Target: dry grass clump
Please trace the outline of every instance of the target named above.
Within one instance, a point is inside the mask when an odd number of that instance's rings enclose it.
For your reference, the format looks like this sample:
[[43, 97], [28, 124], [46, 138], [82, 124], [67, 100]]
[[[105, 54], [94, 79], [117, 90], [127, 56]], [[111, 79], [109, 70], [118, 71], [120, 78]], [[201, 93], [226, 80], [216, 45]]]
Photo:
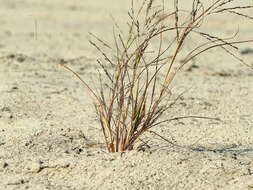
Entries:
[[[107, 147], [109, 152], [118, 152], [133, 149], [134, 144], [139, 140], [142, 135], [153, 127], [163, 122], [160, 119], [164, 112], [172, 106], [174, 102], [170, 100], [171, 93], [170, 89], [170, 85], [176, 75], [182, 68], [186, 64], [195, 57], [213, 48], [221, 48], [244, 64], [242, 60], [233, 53], [233, 50], [237, 50], [236, 44], [249, 42], [251, 41], [233, 41], [233, 38], [223, 39], [200, 31], [201, 25], [203, 21], [207, 22], [210, 15], [218, 14], [222, 17], [225, 12], [251, 19], [252, 18], [239, 12], [240, 10], [253, 8], [253, 6], [235, 7], [229, 7], [234, 0], [215, 0], [207, 8], [198, 0], [193, 0], [191, 11], [181, 10], [178, 5], [178, 0], [175, 0], [174, 8], [174, 12], [165, 12], [164, 3], [160, 2], [160, 6], [154, 6], [154, 0], [143, 0], [139, 8], [135, 8], [134, 1], [132, 1], [132, 8], [128, 13], [129, 17], [128, 28], [129, 29], [126, 35], [122, 33], [117, 25], [114, 31], [114, 44], [110, 45], [94, 35], [92, 35], [94, 40], [89, 42], [102, 54], [103, 59], [98, 61], [102, 68], [107, 78], [105, 81], [100, 78], [101, 88], [98, 93], [94, 90], [73, 71], [68, 66], [63, 66], [74, 73], [83, 83], [87, 88], [89, 93], [94, 99], [95, 108], [98, 115]], [[206, 43], [197, 46], [185, 57], [184, 61], [179, 63], [176, 60], [183, 47], [187, 37], [192, 34], [206, 39]], [[169, 37], [172, 41], [164, 43], [164, 37]], [[108, 50], [112, 53], [104, 53]], [[171, 120], [181, 118], [171, 118]]]

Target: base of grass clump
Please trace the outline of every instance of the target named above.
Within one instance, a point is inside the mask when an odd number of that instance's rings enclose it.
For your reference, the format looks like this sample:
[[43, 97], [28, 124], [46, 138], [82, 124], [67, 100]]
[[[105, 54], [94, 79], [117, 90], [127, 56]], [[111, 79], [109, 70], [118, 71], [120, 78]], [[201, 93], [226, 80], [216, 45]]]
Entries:
[[[114, 41], [112, 45], [91, 34], [94, 40], [90, 40], [91, 45], [95, 47], [102, 55], [102, 59], [97, 60], [104, 72], [106, 79], [99, 73], [101, 88], [98, 93], [88, 85], [80, 76], [65, 65], [62, 65], [76, 75], [86, 87], [93, 98], [96, 112], [99, 118], [106, 145], [109, 152], [119, 152], [133, 149], [135, 144], [144, 133], [164, 122], [168, 122], [177, 119], [182, 119], [188, 117], [198, 117], [196, 116], [185, 116], [163, 120], [161, 118], [165, 111], [172, 108], [176, 100], [170, 100], [171, 95], [170, 86], [176, 75], [190, 60], [211, 49], [216, 48], [220, 48], [247, 66], [245, 62], [234, 54], [232, 50], [237, 50], [236, 44], [252, 42], [253, 40], [243, 41], [233, 41], [233, 38], [224, 39], [201, 31], [201, 26], [203, 22], [207, 23], [210, 16], [215, 14], [221, 16], [226, 13], [233, 14], [244, 17], [246, 19], [252, 18], [237, 11], [253, 8], [253, 6], [238, 7], [234, 6], [228, 7], [237, 0], [216, 0], [206, 7], [198, 0], [193, 0], [191, 10], [181, 10], [178, 1], [176, 0], [174, 5], [175, 9], [173, 12], [166, 12], [164, 5], [161, 0], [160, 6], [154, 6], [154, 0], [143, 0], [139, 8], [135, 8], [135, 2], [132, 0], [132, 7], [128, 13], [129, 17], [127, 34], [122, 33], [117, 24], [114, 33]], [[184, 47], [185, 40], [191, 35], [197, 35], [201, 38], [206, 39], [205, 43], [199, 44], [190, 51], [181, 62], [177, 62], [177, 58]], [[166, 37], [171, 38], [170, 42], [164, 43]], [[113, 69], [108, 69], [108, 65]]]

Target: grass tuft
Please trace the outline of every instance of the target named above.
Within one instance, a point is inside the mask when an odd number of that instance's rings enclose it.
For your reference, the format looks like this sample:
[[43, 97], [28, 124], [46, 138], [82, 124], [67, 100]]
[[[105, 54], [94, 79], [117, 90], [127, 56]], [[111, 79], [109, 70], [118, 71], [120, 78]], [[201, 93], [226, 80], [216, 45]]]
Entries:
[[[235, 0], [215, 0], [207, 8], [198, 0], [193, 0], [191, 11], [180, 10], [178, 0], [174, 1], [174, 11], [166, 13], [164, 4], [162, 0], [159, 6], [154, 6], [154, 0], [144, 0], [139, 8], [135, 8], [135, 1], [132, 1], [132, 6], [129, 12], [128, 31], [126, 35], [122, 33], [117, 24], [113, 34], [114, 38], [113, 46], [105, 42], [92, 33], [90, 43], [102, 55], [103, 59], [97, 61], [104, 72], [106, 79], [104, 80], [100, 77], [101, 88], [99, 92], [95, 92], [78, 74], [65, 65], [62, 65], [77, 76], [87, 88], [89, 93], [94, 99], [95, 110], [99, 118], [106, 145], [109, 152], [119, 152], [133, 149], [135, 144], [143, 134], [161, 123], [188, 117], [198, 117], [196, 116], [185, 116], [162, 121], [161, 117], [166, 110], [170, 109], [173, 103], [170, 99], [171, 95], [170, 86], [176, 75], [190, 60], [211, 49], [220, 48], [243, 64], [248, 65], [243, 60], [235, 55], [233, 51], [239, 49], [235, 46], [241, 43], [252, 42], [253, 40], [243, 41], [232, 41], [238, 32], [231, 38], [222, 38], [200, 31], [203, 21], [208, 22], [208, 18], [213, 14], [222, 16], [225, 13], [233, 14], [248, 19], [253, 18], [240, 12], [244, 9], [252, 9], [253, 6], [235, 6], [229, 7]], [[207, 41], [197, 46], [188, 53], [182, 62], [176, 61], [189, 35], [197, 35]], [[171, 41], [165, 43], [165, 37], [169, 37]], [[106, 50], [113, 51], [107, 55]]]

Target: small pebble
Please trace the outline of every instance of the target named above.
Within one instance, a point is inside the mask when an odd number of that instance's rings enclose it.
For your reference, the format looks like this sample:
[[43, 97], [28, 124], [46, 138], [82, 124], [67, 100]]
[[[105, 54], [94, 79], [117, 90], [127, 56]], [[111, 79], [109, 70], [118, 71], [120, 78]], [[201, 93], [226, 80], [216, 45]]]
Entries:
[[39, 162], [30, 162], [27, 167], [27, 170], [30, 172], [34, 173], [38, 173], [41, 169], [41, 163]]
[[10, 165], [6, 162], [0, 162], [0, 168], [5, 168], [9, 166]]

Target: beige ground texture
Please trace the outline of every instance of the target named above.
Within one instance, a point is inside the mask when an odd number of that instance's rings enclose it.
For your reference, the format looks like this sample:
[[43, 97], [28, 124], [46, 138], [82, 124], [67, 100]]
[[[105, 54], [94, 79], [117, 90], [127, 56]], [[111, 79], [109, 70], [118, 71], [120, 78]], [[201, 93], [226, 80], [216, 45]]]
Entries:
[[[110, 43], [113, 39], [112, 33], [113, 23], [111, 15], [116, 19], [122, 30], [126, 29], [127, 10], [130, 6], [130, 0], [36, 0], [16, 0], [0, 0], [0, 151], [0, 189], [10, 190], [15, 189], [47, 190], [116, 189], [218, 189], [239, 190], [253, 189], [253, 70], [243, 65], [220, 50], [213, 50], [195, 59], [196, 66], [189, 70], [189, 65], [177, 77], [171, 86], [175, 96], [186, 90], [181, 99], [164, 115], [164, 119], [177, 116], [196, 115], [221, 118], [221, 121], [194, 119], [188, 119], [162, 124], [153, 130], [165, 136], [168, 142], [150, 134], [143, 136], [143, 140], [147, 141], [149, 146], [123, 153], [109, 154], [103, 145], [103, 136], [90, 99], [82, 84], [70, 73], [58, 65], [63, 61], [94, 87], [98, 85], [96, 60], [100, 56], [88, 42], [88, 32], [93, 32]], [[214, 17], [207, 23], [203, 22], [203, 30], [215, 35], [230, 36], [239, 28], [238, 39], [253, 39], [253, 22], [230, 15], [221, 17]], [[253, 47], [252, 43], [239, 45], [238, 55], [253, 66], [253, 55], [251, 50], [242, 55], [240, 52]], [[201, 39], [193, 36], [187, 40], [185, 52]], [[182, 7], [189, 7], [191, 1], [185, 0], [180, 3]], [[167, 9], [173, 9], [172, 0], [167, 2]], [[35, 19], [37, 23], [37, 40], [34, 35]], [[207, 4], [213, 1], [204, 0]]]

